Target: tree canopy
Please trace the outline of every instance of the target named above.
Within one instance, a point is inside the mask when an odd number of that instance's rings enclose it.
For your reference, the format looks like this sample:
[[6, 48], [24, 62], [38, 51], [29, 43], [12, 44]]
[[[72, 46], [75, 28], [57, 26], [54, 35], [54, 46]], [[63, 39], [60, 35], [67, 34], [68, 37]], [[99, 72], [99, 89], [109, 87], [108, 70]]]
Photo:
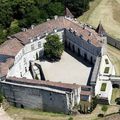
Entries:
[[89, 1], [92, 1], [90, 0], [0, 0], [0, 43], [4, 42], [4, 41], [8, 35], [10, 35], [20, 31], [21, 29], [21, 28], [25, 27], [29, 28], [32, 24], [38, 24], [43, 22], [46, 21], [47, 18], [53, 18], [53, 16], [58, 15], [60, 16], [65, 14], [64, 13], [65, 7], [68, 7], [70, 10], [75, 16], [76, 17], [80, 15], [84, 12], [89, 8]]
[[46, 38], [46, 43], [44, 45], [44, 51], [46, 58], [50, 60], [55, 61], [60, 59], [64, 49], [64, 45], [63, 44], [60, 40], [60, 39], [58, 35], [48, 35]]

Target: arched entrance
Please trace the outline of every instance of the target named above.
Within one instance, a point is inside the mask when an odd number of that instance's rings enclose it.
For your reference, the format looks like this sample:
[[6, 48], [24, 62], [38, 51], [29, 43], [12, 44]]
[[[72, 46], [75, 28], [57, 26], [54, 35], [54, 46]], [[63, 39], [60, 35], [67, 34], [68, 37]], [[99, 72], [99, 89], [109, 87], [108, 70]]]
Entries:
[[76, 46], [72, 45], [72, 51], [75, 52], [75, 47]]
[[114, 88], [120, 88], [119, 84], [116, 84], [116, 83], [111, 86]]
[[92, 65], [93, 63], [93, 57], [91, 55], [90, 61]]
[[88, 54], [84, 53], [84, 59], [87, 60], [87, 55]]
[[70, 43], [69, 41], [68, 46], [69, 51], [71, 49], [70, 46], [71, 46]]
[[78, 47], [78, 56], [80, 56], [81, 55], [80, 50]]
[[64, 44], [65, 48], [69, 47], [67, 45], [67, 41], [65, 40]]

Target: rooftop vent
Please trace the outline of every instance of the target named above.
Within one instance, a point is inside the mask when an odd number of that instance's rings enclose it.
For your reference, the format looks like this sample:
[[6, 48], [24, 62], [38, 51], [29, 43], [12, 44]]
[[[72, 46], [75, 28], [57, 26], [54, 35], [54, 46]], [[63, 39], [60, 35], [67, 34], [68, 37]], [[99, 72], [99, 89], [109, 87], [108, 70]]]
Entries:
[[76, 35], [77, 35], [77, 31], [74, 31], [73, 34]]
[[31, 25], [31, 29], [33, 29], [35, 26], [36, 25]]
[[92, 36], [92, 32], [89, 32], [89, 36]]
[[55, 29], [52, 30], [56, 33], [57, 31], [56, 27]]
[[50, 21], [49, 17], [47, 20], [48, 21]]
[[27, 28], [22, 28], [21, 30], [24, 32], [28, 31], [27, 30]]
[[73, 28], [69, 28], [69, 31], [72, 32], [73, 30]]
[[33, 39], [31, 37], [30, 42], [33, 42]]
[[48, 33], [49, 32], [47, 32], [43, 34], [45, 34], [47, 37]]
[[55, 21], [58, 17], [56, 14], [54, 17]]
[[91, 40], [89, 39], [86, 41], [89, 43], [91, 43]]
[[40, 36], [37, 36], [37, 40], [40, 40]]

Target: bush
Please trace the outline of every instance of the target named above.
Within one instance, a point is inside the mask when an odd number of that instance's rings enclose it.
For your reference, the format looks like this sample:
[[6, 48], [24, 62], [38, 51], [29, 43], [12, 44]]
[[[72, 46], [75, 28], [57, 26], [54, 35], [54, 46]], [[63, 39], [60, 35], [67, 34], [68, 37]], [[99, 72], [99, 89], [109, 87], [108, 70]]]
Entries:
[[116, 104], [120, 105], [120, 98], [116, 98], [115, 100]]
[[105, 112], [108, 110], [108, 106], [107, 105], [103, 105], [101, 109], [104, 113]]
[[39, 80], [38, 75], [36, 73], [35, 78], [37, 80]]
[[104, 114], [98, 114], [98, 117], [104, 117]]
[[61, 42], [59, 36], [57, 35], [48, 35], [46, 39], [46, 43], [44, 45], [44, 51], [46, 58], [52, 61], [55, 61], [60, 59], [64, 49], [63, 43]]
[[71, 117], [67, 120], [73, 120], [73, 117]]

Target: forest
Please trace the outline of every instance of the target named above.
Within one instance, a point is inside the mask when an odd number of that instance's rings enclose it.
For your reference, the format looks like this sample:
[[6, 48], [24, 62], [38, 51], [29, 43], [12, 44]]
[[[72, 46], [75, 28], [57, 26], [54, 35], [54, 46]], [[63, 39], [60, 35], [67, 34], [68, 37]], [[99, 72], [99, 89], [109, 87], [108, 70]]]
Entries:
[[4, 42], [6, 40], [7, 36], [11, 36], [10, 35], [18, 32], [21, 31], [22, 28], [29, 28], [32, 24], [36, 25], [46, 21], [47, 18], [53, 18], [55, 14], [56, 15], [60, 16], [64, 15], [65, 11], [65, 8], [68, 7], [75, 17], [77, 17], [81, 15], [86, 11], [89, 9], [89, 2], [93, 0], [0, 0], [0, 44]]

